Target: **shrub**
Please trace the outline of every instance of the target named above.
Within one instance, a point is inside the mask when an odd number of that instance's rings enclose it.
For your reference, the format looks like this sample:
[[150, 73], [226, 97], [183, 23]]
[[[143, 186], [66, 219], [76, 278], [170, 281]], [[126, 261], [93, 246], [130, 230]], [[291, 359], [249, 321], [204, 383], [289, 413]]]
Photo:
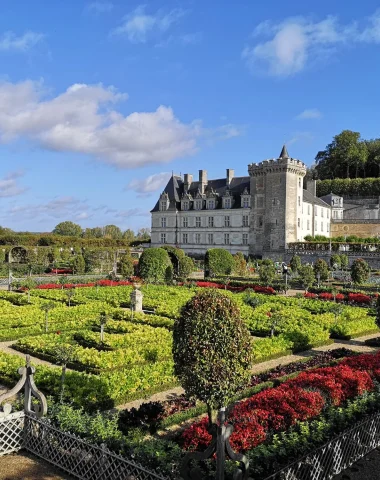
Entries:
[[259, 271], [259, 275], [260, 281], [268, 285], [272, 283], [276, 275], [276, 270], [274, 264], [271, 260], [268, 259], [263, 261], [260, 267]]
[[340, 269], [342, 268], [341, 257], [341, 255], [337, 254], [333, 254], [330, 258], [330, 264], [331, 268]]
[[183, 307], [180, 318], [175, 321], [173, 335], [173, 356], [175, 364], [175, 372], [186, 392], [190, 397], [194, 397], [206, 403], [209, 410], [209, 418], [211, 422], [211, 408], [219, 408], [226, 406], [236, 392], [247, 384], [250, 378], [249, 370], [252, 359], [250, 334], [241, 319], [239, 309], [233, 299], [216, 290], [201, 291], [195, 296]]
[[72, 264], [73, 272], [76, 274], [83, 274], [85, 271], [85, 262], [82, 254], [77, 254], [74, 258], [72, 262]]
[[133, 260], [130, 254], [126, 253], [121, 256], [120, 261], [120, 272], [123, 278], [128, 278], [132, 276], [134, 272], [134, 267]]
[[163, 283], [167, 277], [167, 269], [172, 266], [168, 253], [164, 249], [160, 248], [149, 248], [144, 250], [140, 258], [138, 267], [141, 278], [148, 282], [153, 283]]
[[370, 273], [370, 268], [368, 264], [364, 259], [358, 258], [359, 259], [355, 259], [351, 267], [351, 275], [352, 281], [356, 284], [360, 284], [365, 283], [367, 279], [368, 280]]
[[315, 282], [315, 277], [313, 268], [309, 265], [305, 265], [300, 268], [299, 272], [299, 276], [302, 284], [306, 292]]
[[245, 259], [243, 253], [239, 252], [234, 255], [234, 265], [233, 272], [234, 274], [239, 276], [243, 276], [246, 274], [247, 268], [247, 263]]
[[[301, 260], [299, 256], [298, 255], [294, 255], [291, 260], [290, 263], [290, 265], [292, 272], [296, 273], [300, 270], [301, 266]], [[306, 236], [305, 239], [306, 241]]]
[[313, 269], [314, 267], [314, 272], [315, 276], [319, 275], [321, 281], [327, 281], [328, 279], [329, 273], [329, 269], [327, 263], [322, 259], [317, 259], [315, 263]]
[[231, 253], [226, 250], [222, 249], [210, 249], [206, 251], [205, 260], [205, 268], [206, 276], [217, 275], [230, 275], [234, 267], [234, 259]]
[[179, 278], [187, 279], [186, 278], [195, 270], [195, 265], [193, 259], [187, 256], [185, 256], [180, 259], [179, 264], [179, 270], [178, 274]]

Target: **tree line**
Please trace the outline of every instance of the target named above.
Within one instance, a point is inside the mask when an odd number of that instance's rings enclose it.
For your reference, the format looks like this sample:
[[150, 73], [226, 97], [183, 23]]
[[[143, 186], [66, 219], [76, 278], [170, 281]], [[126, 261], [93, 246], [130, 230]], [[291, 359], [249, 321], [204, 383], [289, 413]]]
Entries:
[[380, 177], [380, 138], [370, 139], [363, 139], [360, 133], [349, 130], [343, 130], [342, 132], [334, 136], [332, 142], [327, 145], [325, 149], [318, 152], [315, 158], [315, 164], [308, 172], [307, 177], [321, 180], [341, 178], [357, 178]]

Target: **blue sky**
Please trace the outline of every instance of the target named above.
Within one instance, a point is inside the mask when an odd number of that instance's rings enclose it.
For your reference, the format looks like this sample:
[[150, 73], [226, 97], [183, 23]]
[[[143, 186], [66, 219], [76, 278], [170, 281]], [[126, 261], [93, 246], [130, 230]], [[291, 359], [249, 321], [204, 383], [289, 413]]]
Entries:
[[364, 138], [379, 137], [380, 11], [376, 1], [349, 2], [321, 0], [315, 3], [296, 1], [210, 0], [156, 1], [108, 0], [88, 1], [2, 0], [0, 20], [0, 224], [16, 230], [49, 231], [60, 221], [72, 220], [86, 227], [117, 223], [122, 229], [147, 227], [150, 223], [149, 213], [171, 172], [198, 174], [198, 169], [208, 169], [209, 178], [223, 177], [227, 168], [234, 168], [236, 175], [247, 175], [247, 164], [278, 156], [283, 142], [287, 143], [290, 155], [311, 164], [317, 152], [343, 129], [359, 130]]

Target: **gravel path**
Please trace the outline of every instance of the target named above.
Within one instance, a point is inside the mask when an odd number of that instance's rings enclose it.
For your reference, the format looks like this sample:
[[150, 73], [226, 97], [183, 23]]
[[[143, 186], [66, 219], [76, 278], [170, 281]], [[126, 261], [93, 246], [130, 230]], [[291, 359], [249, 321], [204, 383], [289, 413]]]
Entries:
[[[4, 353], [16, 355], [22, 357], [24, 361], [25, 359], [26, 354], [24, 353], [11, 348], [11, 347], [15, 342], [15, 340], [12, 341], [0, 342], [0, 351], [4, 352]], [[32, 361], [35, 365], [46, 365], [54, 367], [58, 367], [47, 361], [39, 359], [39, 358], [32, 356], [30, 356], [30, 357]]]
[[74, 480], [74, 478], [64, 473], [60, 470], [30, 454], [25, 452], [21, 452], [19, 453], [0, 456], [0, 480]]

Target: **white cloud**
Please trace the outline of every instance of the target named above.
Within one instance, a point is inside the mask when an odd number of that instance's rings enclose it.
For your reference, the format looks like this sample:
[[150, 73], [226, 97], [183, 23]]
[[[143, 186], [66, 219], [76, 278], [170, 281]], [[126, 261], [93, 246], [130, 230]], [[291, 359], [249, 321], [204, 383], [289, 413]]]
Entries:
[[296, 119], [302, 120], [305, 119], [318, 119], [322, 117], [322, 113], [317, 109], [313, 108], [315, 109], [306, 109], [298, 115], [297, 114]]
[[117, 218], [125, 218], [137, 216], [150, 216], [150, 215], [149, 211], [141, 209], [142, 208], [134, 208], [130, 209], [119, 211], [113, 215]]
[[74, 84], [63, 93], [53, 98], [45, 98], [46, 94], [41, 83], [27, 81], [16, 84], [8, 83], [0, 83], [0, 144], [21, 138], [27, 138], [41, 147], [50, 150], [66, 152], [75, 152], [90, 155], [104, 162], [120, 168], [134, 168], [149, 164], [162, 164], [194, 153], [196, 149], [196, 140], [202, 131], [198, 123], [184, 124], [179, 121], [170, 107], [160, 106], [153, 112], [135, 112], [125, 116], [111, 107], [118, 102], [125, 100], [127, 96], [119, 93], [112, 87], [106, 88], [101, 85]]
[[257, 73], [264, 72], [274, 76], [288, 76], [293, 75], [301, 71], [310, 63], [332, 55], [341, 45], [360, 43], [380, 43], [380, 10], [366, 20], [366, 26], [360, 30], [356, 22], [345, 24], [340, 24], [335, 16], [328, 16], [319, 23], [304, 17], [289, 18], [280, 23], [276, 24], [266, 21], [258, 25], [252, 37], [257, 38], [270, 37], [265, 41], [260, 41], [254, 45], [245, 47], [242, 53], [242, 57], [252, 72]]
[[304, 131], [300, 131], [302, 132], [295, 132], [292, 137], [285, 142], [286, 145], [291, 145], [295, 143], [299, 143], [299, 142], [308, 144], [314, 140], [314, 135], [310, 132]]
[[28, 189], [19, 185], [18, 184], [17, 179], [22, 177], [25, 174], [21, 171], [16, 171], [10, 173], [0, 180], [0, 197], [4, 198], [5, 197], [10, 197], [17, 196], [25, 192]]
[[96, 14], [108, 13], [108, 12], [112, 11], [112, 10], [114, 6], [111, 2], [103, 1], [94, 1], [96, 2], [89, 3], [86, 7], [86, 11]]
[[0, 38], [0, 51], [16, 51], [25, 52], [29, 50], [42, 41], [45, 35], [40, 33], [29, 31], [25, 32], [22, 36], [17, 36], [14, 32], [8, 31], [3, 34]]
[[200, 32], [196, 32], [194, 33], [184, 34], [179, 37], [182, 44], [185, 45], [193, 45], [201, 43], [202, 39], [202, 33]]
[[146, 13], [146, 5], [140, 5], [132, 12], [125, 17], [122, 24], [111, 32], [114, 35], [118, 35], [127, 36], [128, 40], [133, 43], [145, 43], [150, 35], [159, 35], [165, 32], [185, 14], [184, 10], [177, 8], [165, 13], [161, 10], [159, 10], [153, 14]]
[[147, 196], [156, 191], [161, 190], [165, 187], [172, 173], [166, 172], [162, 172], [157, 174], [152, 175], [140, 180], [139, 179], [135, 179], [130, 182], [125, 189], [126, 191], [131, 190], [137, 192], [139, 197], [143, 196]]

